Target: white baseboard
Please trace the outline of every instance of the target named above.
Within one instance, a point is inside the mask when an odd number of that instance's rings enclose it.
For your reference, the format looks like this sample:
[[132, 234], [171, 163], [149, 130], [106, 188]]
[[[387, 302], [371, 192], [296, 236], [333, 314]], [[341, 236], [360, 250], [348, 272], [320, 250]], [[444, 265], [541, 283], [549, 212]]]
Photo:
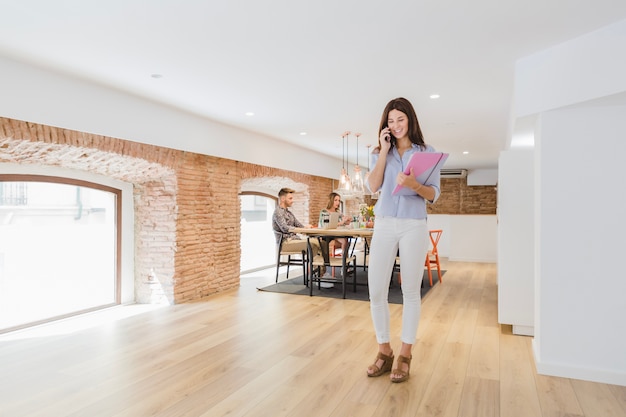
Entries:
[[537, 344], [533, 342], [533, 355], [534, 355], [537, 373], [544, 375], [575, 379], [615, 385], [626, 386], [626, 373], [620, 373], [605, 369], [601, 369], [583, 368], [561, 363], [550, 363], [542, 361], [537, 350]]
[[448, 259], [449, 261], [462, 262], [483, 263], [497, 263], [497, 259], [487, 258], [474, 258], [454, 257], [449, 257]]
[[528, 326], [512, 325], [512, 333], [517, 335], [528, 336], [534, 336], [534, 326]]

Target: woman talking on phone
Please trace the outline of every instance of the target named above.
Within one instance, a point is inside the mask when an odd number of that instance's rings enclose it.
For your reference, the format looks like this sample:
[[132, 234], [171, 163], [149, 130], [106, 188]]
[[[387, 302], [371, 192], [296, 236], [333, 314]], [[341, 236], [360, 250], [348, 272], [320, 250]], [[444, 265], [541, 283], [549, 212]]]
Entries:
[[[423, 184], [417, 181], [412, 170], [408, 176], [402, 173], [415, 152], [435, 152], [434, 148], [425, 144], [415, 111], [411, 103], [404, 98], [395, 98], [386, 105], [380, 121], [378, 146], [372, 151], [371, 159], [373, 166], [367, 182], [371, 192], [381, 191], [375, 210], [376, 219], [369, 257], [368, 280], [371, 313], [378, 346], [378, 354], [373, 364], [367, 368], [368, 377], [376, 377], [391, 371], [391, 382], [402, 382], [408, 380], [412, 356], [412, 347], [416, 339], [421, 307], [421, 286], [423, 279], [424, 262], [428, 247], [428, 234], [426, 202], [435, 202], [440, 194], [440, 174], [438, 170]], [[396, 366], [393, 366], [394, 354], [391, 345], [388, 293], [392, 270], [399, 249], [400, 268], [402, 279], [403, 308], [402, 319], [401, 344]], [[393, 190], [399, 185], [411, 191], [393, 195]]]

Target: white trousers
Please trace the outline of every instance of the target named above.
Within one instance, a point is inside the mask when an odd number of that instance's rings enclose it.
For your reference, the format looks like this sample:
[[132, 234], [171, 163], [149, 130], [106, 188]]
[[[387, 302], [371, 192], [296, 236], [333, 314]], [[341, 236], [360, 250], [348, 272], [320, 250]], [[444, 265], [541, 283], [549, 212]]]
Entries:
[[421, 309], [421, 286], [423, 278], [425, 259], [428, 248], [428, 227], [425, 219], [404, 219], [391, 217], [376, 218], [374, 232], [370, 248], [368, 272], [368, 282], [371, 314], [378, 344], [390, 342], [390, 316], [388, 298], [390, 281], [395, 260], [399, 248], [400, 264], [400, 270], [402, 279], [401, 288], [403, 296], [402, 330], [401, 341], [408, 344], [414, 344], [416, 338]]

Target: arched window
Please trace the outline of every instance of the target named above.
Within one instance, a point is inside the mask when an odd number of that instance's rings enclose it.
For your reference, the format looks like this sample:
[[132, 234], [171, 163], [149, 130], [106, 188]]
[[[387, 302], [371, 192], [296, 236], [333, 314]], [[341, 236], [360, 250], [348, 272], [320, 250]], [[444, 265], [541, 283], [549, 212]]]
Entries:
[[120, 231], [121, 191], [108, 186], [75, 179], [38, 175], [0, 175], [0, 332], [50, 320], [73, 315], [120, 303]]

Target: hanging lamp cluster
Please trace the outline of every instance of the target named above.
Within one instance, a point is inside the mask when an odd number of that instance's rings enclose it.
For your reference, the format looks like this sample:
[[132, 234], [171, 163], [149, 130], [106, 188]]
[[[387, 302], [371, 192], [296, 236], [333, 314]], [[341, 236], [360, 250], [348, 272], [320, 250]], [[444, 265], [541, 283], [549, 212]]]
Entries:
[[335, 192], [339, 193], [344, 198], [363, 198], [366, 192], [365, 180], [369, 174], [369, 159], [368, 162], [368, 169], [366, 173], [363, 173], [359, 163], [359, 138], [362, 133], [354, 133], [356, 140], [356, 163], [354, 166], [354, 171], [352, 176], [349, 175], [349, 164], [348, 160], [350, 131], [346, 131], [341, 135], [342, 139], [342, 167], [339, 179], [339, 188]]

